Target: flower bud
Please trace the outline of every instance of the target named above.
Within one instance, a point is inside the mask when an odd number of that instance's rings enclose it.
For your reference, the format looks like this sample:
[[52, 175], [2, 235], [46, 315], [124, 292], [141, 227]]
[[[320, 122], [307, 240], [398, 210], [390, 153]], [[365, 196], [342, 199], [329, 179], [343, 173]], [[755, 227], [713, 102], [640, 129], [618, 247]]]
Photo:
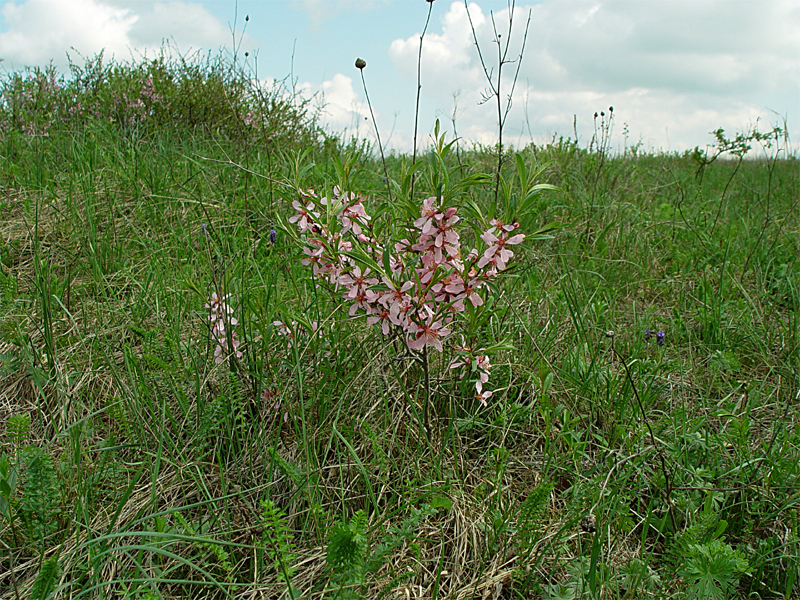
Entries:
[[357, 69], [361, 70], [366, 67], [366, 61], [360, 58], [357, 58], [355, 65]]

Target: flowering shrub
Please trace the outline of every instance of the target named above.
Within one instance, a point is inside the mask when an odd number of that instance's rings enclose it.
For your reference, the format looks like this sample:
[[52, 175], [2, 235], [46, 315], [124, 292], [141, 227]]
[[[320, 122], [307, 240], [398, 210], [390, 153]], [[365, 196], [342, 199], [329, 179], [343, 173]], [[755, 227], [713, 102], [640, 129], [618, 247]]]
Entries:
[[[361, 197], [336, 189], [331, 196], [319, 198], [312, 190], [301, 192], [301, 198], [292, 202], [296, 213], [289, 219], [305, 237], [303, 264], [312, 267], [313, 276], [341, 292], [343, 299], [351, 304], [348, 315], [366, 314], [368, 324], [380, 325], [383, 335], [398, 334], [409, 349], [426, 355], [429, 347], [442, 352], [442, 340], [452, 332], [454, 320], [468, 309], [480, 307], [484, 302], [482, 290], [504, 270], [515, 254], [510, 248], [526, 239], [524, 234], [515, 232], [520, 224], [491, 219], [489, 228], [480, 237], [484, 244], [482, 251], [474, 248], [463, 256], [458, 225], [457, 207], [442, 207], [439, 198], [432, 196], [423, 201], [419, 218], [403, 229], [408, 237], [382, 246], [378, 242]], [[456, 346], [459, 357], [450, 366], [454, 369], [477, 371], [476, 398], [485, 405], [492, 392], [482, 388], [488, 381], [490, 365], [488, 357], [466, 346]]]
[[294, 95], [279, 81], [269, 88], [254, 80], [235, 64], [231, 64], [224, 56], [199, 53], [180, 58], [165, 45], [157, 57], [136, 62], [105, 61], [102, 52], [81, 65], [71, 62], [68, 75], [61, 74], [52, 63], [46, 68], [33, 68], [12, 72], [0, 77], [0, 132], [16, 131], [27, 137], [48, 137], [67, 131], [84, 131], [88, 125], [98, 125], [105, 133], [116, 131], [141, 137], [163, 132], [168, 135], [193, 134], [199, 130], [212, 131], [231, 140], [270, 143], [270, 148], [316, 147], [328, 137], [317, 127], [307, 99]]
[[13, 125], [27, 136], [47, 136], [51, 127], [57, 120], [64, 83], [63, 78], [59, 76], [52, 63], [43, 70], [39, 68], [27, 69], [24, 73], [12, 72], [0, 88], [0, 120], [6, 129]]

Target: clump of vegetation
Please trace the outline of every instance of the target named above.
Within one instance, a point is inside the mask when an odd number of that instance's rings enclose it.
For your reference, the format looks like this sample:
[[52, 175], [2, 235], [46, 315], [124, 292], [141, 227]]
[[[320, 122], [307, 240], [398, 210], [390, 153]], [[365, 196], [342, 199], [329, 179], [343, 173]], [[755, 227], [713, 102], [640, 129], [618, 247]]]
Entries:
[[742, 132], [731, 140], [718, 130], [711, 150], [680, 155], [609, 152], [610, 109], [589, 149], [565, 138], [545, 146], [458, 149], [443, 130], [417, 160], [388, 156], [384, 167], [365, 144], [342, 142], [320, 131], [306, 101], [277, 89], [266, 90], [222, 58], [171, 59], [166, 55], [137, 63], [107, 63], [99, 56], [63, 76], [50, 67], [11, 75], [0, 85], [0, 212], [0, 597], [309, 597], [370, 598], [391, 594], [437, 598], [791, 598], [800, 588], [798, 389], [800, 385], [800, 250], [798, 169], [781, 129]]
[[59, 73], [53, 65], [11, 73], [0, 87], [0, 129], [8, 135], [12, 132], [28, 137], [49, 137], [69, 132], [74, 134], [96, 127], [133, 139], [164, 136], [182, 136], [198, 134], [240, 147], [257, 144], [276, 149], [300, 148], [319, 145], [326, 138], [315, 122], [314, 114], [309, 112], [309, 99], [287, 92], [280, 81], [268, 86], [252, 77], [221, 54], [181, 56], [165, 46], [157, 58], [135, 62], [106, 62], [102, 54], [85, 60], [83, 65], [71, 63], [69, 76]]

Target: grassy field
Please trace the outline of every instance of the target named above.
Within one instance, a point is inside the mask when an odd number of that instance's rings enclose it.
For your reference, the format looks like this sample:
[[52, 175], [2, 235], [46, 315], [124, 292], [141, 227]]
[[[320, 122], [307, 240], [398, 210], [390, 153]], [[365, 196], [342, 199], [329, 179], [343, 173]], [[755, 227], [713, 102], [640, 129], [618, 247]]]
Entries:
[[[20, 74], [4, 81], [0, 126], [0, 598], [797, 598], [800, 593], [800, 349], [800, 168], [779, 131], [719, 139], [709, 152], [683, 156], [629, 152], [620, 157], [564, 139], [507, 153], [496, 198], [496, 149], [442, 145], [421, 155], [415, 170], [408, 156], [387, 156], [388, 177], [365, 145], [343, 143], [318, 130], [308, 106], [275, 90], [265, 92], [220, 60], [107, 64], [96, 58], [64, 79], [50, 69]], [[414, 234], [422, 200], [434, 195], [458, 211], [464, 250], [487, 247], [479, 236], [498, 217], [527, 235], [503, 272], [478, 290], [482, 303], [456, 315], [440, 352], [430, 345], [414, 350], [394, 323], [388, 336], [356, 311], [343, 289], [314, 278], [303, 249], [318, 231], [301, 232], [290, 220], [305, 189], [330, 198], [335, 187], [361, 195], [379, 247]], [[484, 407], [474, 387], [484, 374], [492, 394]], [[215, 316], [228, 327], [220, 337], [207, 304], [224, 299]], [[366, 268], [368, 256], [355, 250], [342, 259]], [[466, 355], [470, 364], [459, 372], [450, 363]], [[477, 357], [489, 356], [491, 370], [478, 367]]]

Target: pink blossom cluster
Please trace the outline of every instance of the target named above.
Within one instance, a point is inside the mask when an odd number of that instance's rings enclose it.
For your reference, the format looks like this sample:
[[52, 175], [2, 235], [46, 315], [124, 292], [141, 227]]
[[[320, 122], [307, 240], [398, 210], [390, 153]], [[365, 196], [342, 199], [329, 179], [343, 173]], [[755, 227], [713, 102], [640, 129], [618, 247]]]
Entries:
[[257, 123], [258, 116], [252, 111], [248, 111], [243, 120], [245, 125], [249, 127], [256, 127]]
[[213, 292], [208, 302], [204, 306], [210, 310], [209, 320], [211, 325], [211, 337], [215, 345], [214, 358], [216, 364], [220, 364], [232, 354], [239, 360], [243, 355], [239, 349], [240, 343], [233, 327], [238, 324], [238, 320], [233, 317], [233, 309], [226, 301], [232, 294], [226, 294], [220, 298], [217, 293]]
[[144, 120], [149, 117], [153, 116], [156, 104], [163, 103], [162, 96], [156, 93], [152, 77], [149, 76], [143, 81], [137, 97], [133, 98], [129, 98], [127, 94], [123, 93], [121, 99], [115, 96], [115, 107], [121, 116], [121, 121], [126, 125], [130, 125]]
[[156, 93], [153, 81], [152, 76], [148, 76], [144, 81], [140, 90], [139, 94], [141, 98], [145, 98], [151, 104], [155, 104], [161, 102], [162, 98], [159, 94]]
[[[380, 246], [375, 237], [361, 197], [335, 189], [332, 198], [318, 198], [311, 189], [292, 203], [296, 213], [289, 219], [306, 237], [302, 264], [312, 267], [314, 276], [341, 290], [344, 299], [351, 303], [349, 315], [354, 316], [363, 311], [369, 324], [380, 325], [384, 336], [396, 330], [402, 334], [408, 347], [418, 351], [430, 346], [441, 352], [443, 338], [452, 332], [452, 320], [467, 308], [467, 303], [479, 308], [484, 301], [480, 291], [505, 268], [514, 255], [510, 247], [522, 243], [525, 234], [513, 234], [520, 224], [507, 224], [497, 219], [490, 220], [491, 227], [480, 236], [485, 245], [483, 252], [474, 249], [462, 257], [460, 238], [456, 225], [460, 220], [455, 207], [442, 207], [437, 196], [423, 200], [420, 217], [405, 229], [409, 236], [393, 244], [394, 253], [383, 255], [392, 248]], [[479, 399], [485, 404], [491, 392], [482, 390], [488, 378], [489, 360], [483, 355], [477, 387]], [[367, 256], [376, 271], [352, 258], [356, 250]], [[338, 225], [332, 230], [322, 217], [322, 213], [335, 214]]]
[[491, 364], [488, 356], [484, 354], [479, 354], [468, 346], [460, 346], [456, 345], [455, 348], [459, 355], [456, 359], [451, 362], [449, 368], [460, 370], [459, 378], [462, 380], [468, 371], [477, 372], [478, 377], [475, 383], [476, 393], [475, 398], [486, 407], [488, 398], [492, 396], [492, 391], [483, 389], [484, 384], [488, 382], [491, 366]]

